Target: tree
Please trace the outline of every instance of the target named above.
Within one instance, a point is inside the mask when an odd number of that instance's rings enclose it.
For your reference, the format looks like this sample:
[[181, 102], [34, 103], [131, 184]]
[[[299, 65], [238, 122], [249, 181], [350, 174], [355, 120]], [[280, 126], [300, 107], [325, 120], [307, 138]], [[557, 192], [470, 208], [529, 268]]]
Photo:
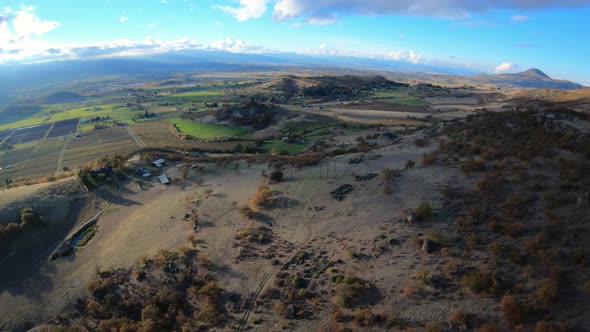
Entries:
[[270, 180], [271, 181], [276, 183], [281, 182], [284, 176], [283, 172], [279, 170], [276, 170], [271, 173], [269, 178]]

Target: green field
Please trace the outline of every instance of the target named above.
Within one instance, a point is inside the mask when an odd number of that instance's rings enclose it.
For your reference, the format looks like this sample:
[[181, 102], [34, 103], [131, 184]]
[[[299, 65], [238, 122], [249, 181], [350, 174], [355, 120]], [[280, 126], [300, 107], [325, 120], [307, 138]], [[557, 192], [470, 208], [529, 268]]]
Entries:
[[207, 138], [230, 137], [236, 137], [246, 135], [248, 130], [241, 128], [223, 126], [205, 123], [179, 118], [172, 118], [167, 120], [175, 124], [180, 131], [192, 137], [199, 138]]
[[424, 106], [425, 104], [422, 100], [417, 97], [413, 96], [413, 91], [406, 89], [394, 89], [396, 90], [382, 91], [376, 92], [373, 96], [377, 101], [397, 104], [411, 106]]
[[290, 144], [281, 140], [271, 140], [269, 141], [265, 141], [262, 145], [262, 149], [270, 153], [276, 153], [278, 154], [284, 151], [291, 155], [295, 155], [300, 153], [310, 145], [308, 144]]

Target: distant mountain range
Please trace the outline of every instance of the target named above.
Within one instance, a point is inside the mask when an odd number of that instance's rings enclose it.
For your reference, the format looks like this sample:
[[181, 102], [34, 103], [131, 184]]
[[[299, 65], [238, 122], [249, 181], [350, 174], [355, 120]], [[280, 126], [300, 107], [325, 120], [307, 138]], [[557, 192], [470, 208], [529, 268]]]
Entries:
[[186, 50], [145, 56], [123, 57], [105, 59], [60, 61], [23, 65], [0, 65], [0, 98], [8, 99], [17, 96], [22, 90], [44, 87], [50, 92], [59, 91], [57, 83], [75, 80], [87, 79], [100, 76], [119, 75], [148, 80], [155, 77], [162, 79], [175, 73], [186, 72], [279, 70], [299, 69], [372, 70], [401, 73], [408, 77], [425, 77], [435, 74], [450, 77], [459, 76], [464, 80], [471, 81], [475, 84], [488, 84], [503, 87], [575, 89], [583, 86], [572, 82], [551, 79], [540, 70], [533, 69], [517, 74], [483, 75], [469, 70], [388, 60], [321, 55], [305, 55], [293, 53], [259, 54], [229, 53], [231, 52], [204, 50]]
[[534, 68], [520, 73], [491, 75], [479, 74], [473, 77], [474, 82], [481, 84], [492, 84], [501, 87], [535, 88], [573, 89], [585, 88], [582, 85], [572, 82], [564, 80], [556, 80], [551, 78], [539, 69]]

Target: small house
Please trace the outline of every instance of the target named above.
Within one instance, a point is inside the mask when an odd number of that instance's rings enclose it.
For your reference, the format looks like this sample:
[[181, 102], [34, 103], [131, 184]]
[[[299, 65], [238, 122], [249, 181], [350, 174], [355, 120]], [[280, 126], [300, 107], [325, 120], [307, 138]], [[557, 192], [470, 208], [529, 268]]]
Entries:
[[159, 168], [163, 166], [165, 162], [165, 160], [163, 159], [159, 159], [151, 163], [154, 165], [154, 166]]
[[159, 181], [164, 185], [169, 184], [170, 182], [170, 181], [167, 177], [167, 176], [163, 174], [159, 176], [158, 177]]

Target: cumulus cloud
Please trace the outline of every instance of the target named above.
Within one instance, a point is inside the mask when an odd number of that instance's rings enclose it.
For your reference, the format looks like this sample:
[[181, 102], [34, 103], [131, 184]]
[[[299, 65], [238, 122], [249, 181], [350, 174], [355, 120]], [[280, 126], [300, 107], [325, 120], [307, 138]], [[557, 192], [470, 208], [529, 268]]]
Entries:
[[42, 20], [34, 14], [34, 7], [30, 6], [23, 6], [17, 10], [7, 7], [0, 9], [0, 48], [3, 43], [15, 43], [28, 40], [33, 36], [40, 36], [62, 25], [59, 22], [47, 20]]
[[524, 15], [515, 15], [511, 17], [511, 21], [513, 22], [516, 22], [525, 21], [529, 19], [529, 17]]
[[120, 22], [123, 23], [127, 22], [129, 18], [127, 16], [123, 16], [121, 17], [120, 18]]
[[253, 44], [237, 39], [235, 40], [231, 38], [226, 38], [221, 40], [212, 42], [210, 43], [209, 47], [213, 49], [222, 50], [234, 53], [239, 53], [256, 51], [261, 49], [261, 47], [257, 45]]
[[473, 13], [480, 13], [492, 10], [522, 10], [541, 9], [551, 7], [567, 7], [589, 5], [589, 0], [491, 0], [485, 1], [463, 0], [427, 0], [423, 1], [407, 0], [322, 0], [240, 0], [240, 6], [236, 7], [226, 6], [219, 7], [241, 21], [260, 17], [266, 12], [268, 3], [273, 7], [273, 18], [280, 21], [284, 20], [299, 19], [309, 23], [318, 22], [325, 23], [344, 16], [353, 15], [379, 15], [402, 14], [455, 18], [465, 17]]
[[24, 48], [7, 50], [5, 49], [0, 49], [0, 63], [5, 62], [18, 62], [25, 63], [45, 61], [72, 59], [86, 59], [123, 56], [128, 56], [148, 54], [153, 54], [186, 49], [203, 49], [204, 45], [197, 41], [185, 38], [171, 41], [162, 41], [149, 36], [143, 41], [139, 42], [122, 39], [107, 41], [87, 43], [80, 43], [76, 44], [72, 43], [57, 44], [44, 41], [32, 41], [26, 44]]
[[230, 14], [235, 17], [238, 21], [242, 22], [247, 20], [261, 17], [265, 13], [267, 9], [267, 2], [270, 0], [240, 0], [240, 7], [222, 6], [218, 6], [216, 7]]
[[386, 59], [398, 61], [402, 61], [409, 62], [416, 64], [422, 62], [424, 55], [423, 53], [417, 52], [413, 50], [402, 50], [398, 51], [392, 51], [385, 54], [384, 57]]
[[502, 62], [500, 65], [495, 68], [495, 72], [498, 73], [507, 73], [514, 72], [518, 71], [521, 67], [520, 65], [508, 62]]

